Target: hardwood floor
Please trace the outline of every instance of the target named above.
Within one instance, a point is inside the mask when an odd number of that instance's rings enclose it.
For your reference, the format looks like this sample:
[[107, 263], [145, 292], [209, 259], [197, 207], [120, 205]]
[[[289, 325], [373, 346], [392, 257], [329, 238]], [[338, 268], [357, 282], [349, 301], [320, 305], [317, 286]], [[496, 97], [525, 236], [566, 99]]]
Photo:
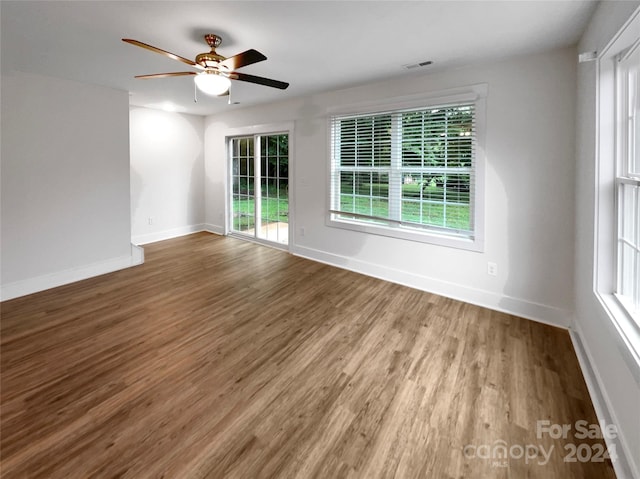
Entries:
[[[567, 331], [374, 279], [246, 242], [202, 233], [146, 246], [146, 264], [1, 304], [1, 465], [3, 478], [436, 478], [518, 478], [599, 479], [615, 477], [610, 462], [564, 462], [566, 444], [597, 443], [583, 440], [537, 437], [536, 420], [573, 425], [579, 420], [597, 423]], [[507, 459], [487, 458], [488, 448], [504, 444], [510, 450]], [[530, 446], [544, 446], [534, 458]], [[526, 449], [531, 457], [517, 457]]]

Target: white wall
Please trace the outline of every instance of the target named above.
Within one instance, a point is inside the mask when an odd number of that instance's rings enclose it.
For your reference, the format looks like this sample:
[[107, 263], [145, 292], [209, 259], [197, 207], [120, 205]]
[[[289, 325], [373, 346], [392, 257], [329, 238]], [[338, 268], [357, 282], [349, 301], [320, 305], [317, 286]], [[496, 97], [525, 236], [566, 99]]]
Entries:
[[[296, 208], [292, 220], [295, 230], [292, 252], [434, 292], [554, 324], [568, 326], [573, 309], [573, 257], [575, 94], [575, 49], [563, 49], [501, 62], [424, 75], [408, 75], [401, 79], [312, 96], [292, 101], [238, 110], [207, 118], [205, 130], [206, 221], [222, 231], [225, 199], [225, 136], [230, 130], [253, 125], [294, 121], [295, 175], [292, 182]], [[328, 142], [326, 109], [345, 105], [461, 87], [477, 83], [488, 83], [486, 157], [485, 252], [479, 253], [326, 227]], [[498, 263], [498, 277], [487, 276], [487, 261]], [[300, 235], [300, 227], [305, 227], [305, 236]]]
[[130, 244], [128, 92], [46, 77], [16, 73], [2, 76], [1, 103], [2, 126], [1, 165], [1, 223], [2, 261], [1, 270], [2, 298], [6, 299], [130, 265], [141, 260]]
[[[640, 371], [631, 358], [607, 314], [594, 294], [594, 254], [596, 159], [596, 90], [597, 69], [595, 62], [580, 64], [578, 72], [577, 178], [576, 199], [576, 263], [575, 278], [576, 332], [588, 356], [587, 373], [592, 369], [596, 387], [594, 401], [604, 408], [599, 411], [606, 420], [616, 425], [623, 440], [631, 468], [635, 468], [636, 478], [640, 472]], [[601, 2], [598, 7], [578, 47], [579, 52], [602, 51], [640, 3], [640, 2]], [[622, 477], [632, 477], [630, 471], [624, 471]]]
[[133, 106], [130, 111], [131, 150], [131, 210], [133, 243], [142, 244], [202, 230], [204, 221], [204, 117], [169, 112]]

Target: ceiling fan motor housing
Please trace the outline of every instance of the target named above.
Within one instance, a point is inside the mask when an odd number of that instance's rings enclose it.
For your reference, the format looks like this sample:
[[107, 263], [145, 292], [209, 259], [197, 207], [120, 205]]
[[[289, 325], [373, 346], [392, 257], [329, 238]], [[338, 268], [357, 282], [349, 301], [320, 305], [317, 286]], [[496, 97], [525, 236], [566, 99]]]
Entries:
[[202, 53], [196, 56], [195, 61], [196, 63], [205, 68], [213, 67], [218, 66], [220, 62], [224, 61], [226, 58], [223, 56], [219, 55], [214, 51], [206, 53]]
[[211, 51], [207, 53], [202, 53], [196, 56], [195, 61], [196, 63], [205, 68], [208, 68], [218, 66], [218, 64], [226, 59], [225, 57], [218, 54], [215, 50], [221, 43], [223, 39], [219, 36], [214, 34], [204, 34], [204, 39], [211, 49]]

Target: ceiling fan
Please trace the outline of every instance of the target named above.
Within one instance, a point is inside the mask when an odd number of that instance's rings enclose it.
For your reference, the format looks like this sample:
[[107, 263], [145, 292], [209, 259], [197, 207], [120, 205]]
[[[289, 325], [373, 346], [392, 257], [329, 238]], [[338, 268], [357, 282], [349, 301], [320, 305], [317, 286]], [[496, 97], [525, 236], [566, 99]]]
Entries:
[[218, 54], [215, 49], [221, 44], [222, 39], [218, 35], [208, 34], [203, 36], [210, 48], [209, 52], [198, 54], [193, 61], [145, 43], [131, 39], [122, 39], [124, 42], [141, 47], [174, 59], [201, 70], [200, 72], [192, 71], [161, 73], [135, 76], [135, 78], [141, 79], [164, 78], [168, 77], [193, 75], [196, 86], [205, 93], [211, 95], [227, 95], [232, 80], [238, 80], [285, 90], [289, 85], [288, 83], [262, 77], [241, 73], [235, 70], [268, 59], [263, 54], [253, 49], [248, 50], [228, 58]]

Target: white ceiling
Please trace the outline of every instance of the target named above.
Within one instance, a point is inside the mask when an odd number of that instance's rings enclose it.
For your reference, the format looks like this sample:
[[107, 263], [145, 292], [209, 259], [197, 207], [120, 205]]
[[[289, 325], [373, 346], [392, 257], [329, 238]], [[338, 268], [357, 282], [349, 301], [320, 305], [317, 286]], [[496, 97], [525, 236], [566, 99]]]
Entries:
[[[1, 72], [21, 71], [86, 82], [129, 91], [131, 104], [155, 108], [170, 102], [179, 111], [204, 115], [264, 102], [269, 102], [386, 79], [572, 45], [577, 42], [596, 5], [592, 0], [506, 1], [203, 1], [57, 1], [31, 2], [2, 0], [1, 5]], [[188, 66], [155, 53], [121, 42], [121, 38], [132, 38], [191, 59], [197, 54], [209, 50], [201, 36], [210, 32], [222, 36], [223, 42], [217, 52], [228, 57], [253, 47], [268, 57], [266, 61], [243, 68], [242, 72], [289, 82], [291, 86], [285, 91], [237, 81], [233, 82], [231, 98], [240, 105], [227, 105], [227, 99], [199, 95], [198, 104], [193, 101], [194, 90], [192, 76], [138, 81], [133, 75], [190, 70]], [[432, 60], [432, 66], [411, 70], [404, 69], [402, 65]]]

